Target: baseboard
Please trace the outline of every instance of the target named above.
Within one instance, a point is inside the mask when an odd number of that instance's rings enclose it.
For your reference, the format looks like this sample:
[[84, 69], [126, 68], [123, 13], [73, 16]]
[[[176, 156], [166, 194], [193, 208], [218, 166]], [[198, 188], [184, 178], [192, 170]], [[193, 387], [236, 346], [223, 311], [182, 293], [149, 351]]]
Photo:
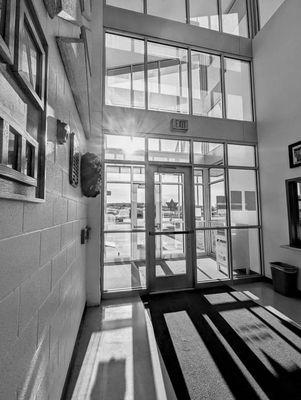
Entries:
[[71, 376], [73, 368], [77, 354], [77, 345], [79, 342], [83, 328], [83, 324], [85, 317], [87, 309], [87, 303], [86, 303], [83, 311], [79, 328], [77, 334], [74, 347], [69, 365], [64, 384], [62, 394], [60, 400], [65, 400], [67, 394], [68, 386]]

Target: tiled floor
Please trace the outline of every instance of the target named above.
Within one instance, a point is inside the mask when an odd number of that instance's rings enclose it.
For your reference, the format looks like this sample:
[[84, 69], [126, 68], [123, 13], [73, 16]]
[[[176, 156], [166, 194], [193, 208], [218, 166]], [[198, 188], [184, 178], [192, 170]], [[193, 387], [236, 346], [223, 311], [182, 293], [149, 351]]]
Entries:
[[[100, 307], [91, 308], [87, 310], [83, 324], [81, 337], [76, 349], [77, 354], [69, 383], [65, 400], [137, 400], [175, 400], [175, 395], [165, 368], [157, 348], [150, 320], [139, 297], [127, 299], [104, 301]], [[301, 325], [301, 298], [288, 298], [274, 292], [271, 284], [259, 282], [235, 285], [234, 289], [242, 293], [237, 295], [250, 297], [264, 307], [269, 307], [272, 312], [279, 312]]]

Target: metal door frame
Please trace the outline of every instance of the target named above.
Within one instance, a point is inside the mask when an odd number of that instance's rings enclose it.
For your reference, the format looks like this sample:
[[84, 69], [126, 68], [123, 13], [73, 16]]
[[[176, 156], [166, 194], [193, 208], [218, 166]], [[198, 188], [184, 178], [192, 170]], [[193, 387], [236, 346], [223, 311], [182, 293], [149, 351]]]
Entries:
[[[148, 288], [151, 292], [158, 291], [182, 289], [194, 288], [194, 240], [193, 205], [193, 185], [191, 185], [192, 179], [192, 170], [191, 166], [183, 165], [161, 165], [153, 163], [147, 166], [146, 175], [146, 230], [147, 258], [146, 263], [148, 274]], [[184, 173], [184, 185], [183, 196], [185, 211], [185, 229], [174, 234], [186, 234], [186, 274], [166, 277], [156, 277], [155, 270], [156, 265], [155, 248], [155, 237], [165, 232], [155, 232], [155, 204], [154, 187], [155, 189], [154, 175], [156, 172], [163, 173]]]

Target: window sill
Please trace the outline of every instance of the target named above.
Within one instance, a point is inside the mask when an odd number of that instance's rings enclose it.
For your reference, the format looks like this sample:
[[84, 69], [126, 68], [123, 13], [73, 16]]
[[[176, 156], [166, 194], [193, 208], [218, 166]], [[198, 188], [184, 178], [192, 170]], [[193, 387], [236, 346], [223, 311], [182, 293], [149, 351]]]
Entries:
[[292, 250], [297, 252], [301, 252], [301, 248], [292, 246], [290, 245], [281, 245], [280, 247], [285, 249]]
[[44, 203], [45, 201], [45, 199], [30, 197], [28, 197], [24, 195], [12, 193], [0, 193], [0, 199], [5, 199], [10, 200], [21, 201], [31, 203]]

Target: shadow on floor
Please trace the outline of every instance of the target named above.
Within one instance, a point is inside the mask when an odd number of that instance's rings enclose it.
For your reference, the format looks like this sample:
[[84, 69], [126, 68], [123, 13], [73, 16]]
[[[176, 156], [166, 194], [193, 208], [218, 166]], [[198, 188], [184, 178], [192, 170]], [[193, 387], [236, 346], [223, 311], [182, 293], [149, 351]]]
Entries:
[[101, 307], [88, 308], [81, 327], [81, 332], [74, 351], [75, 355], [70, 377], [64, 400], [122, 400], [126, 398], [136, 400], [161, 400], [156, 391], [155, 374], [153, 366], [145, 317], [145, 310], [140, 298], [136, 298], [108, 301], [104, 301]]
[[294, 400], [300, 399], [301, 387], [301, 330], [278, 318], [267, 310], [255, 303], [244, 294], [225, 286], [206, 290], [148, 296], [148, 304], [156, 338], [164, 361], [178, 398], [182, 400], [207, 399], [223, 400], [230, 399], [274, 399], [280, 400], [287, 399]]
[[111, 400], [120, 400], [125, 398], [126, 388], [125, 365], [126, 360], [120, 360], [112, 359], [106, 363], [99, 363], [93, 387], [89, 399], [92, 400], [96, 400], [108, 398]]

